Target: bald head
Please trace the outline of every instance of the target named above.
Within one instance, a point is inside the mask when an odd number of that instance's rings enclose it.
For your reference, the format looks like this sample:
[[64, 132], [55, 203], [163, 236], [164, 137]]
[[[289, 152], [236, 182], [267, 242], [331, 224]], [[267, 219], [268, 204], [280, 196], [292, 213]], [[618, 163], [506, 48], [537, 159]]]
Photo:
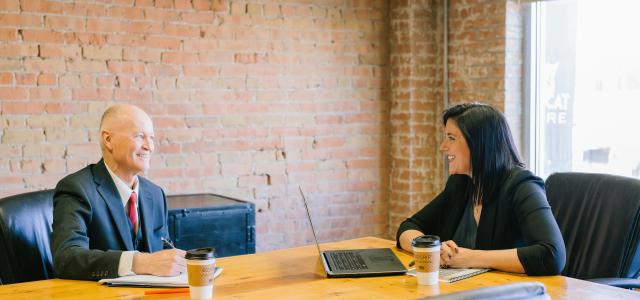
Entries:
[[149, 116], [143, 110], [138, 107], [134, 105], [126, 104], [117, 104], [108, 108], [103, 114], [101, 120], [100, 126], [100, 130], [106, 129], [110, 129], [116, 126], [122, 125], [123, 123], [130, 122], [136, 118], [145, 119], [150, 121]]
[[149, 161], [151, 154], [154, 150], [154, 145], [153, 141], [154, 135], [152, 122], [150, 118], [143, 110], [136, 106], [127, 104], [118, 104], [108, 108], [104, 113], [101, 120], [100, 129], [100, 144], [104, 161], [112, 171], [116, 172], [126, 182], [139, 173], [147, 169], [149, 165]]

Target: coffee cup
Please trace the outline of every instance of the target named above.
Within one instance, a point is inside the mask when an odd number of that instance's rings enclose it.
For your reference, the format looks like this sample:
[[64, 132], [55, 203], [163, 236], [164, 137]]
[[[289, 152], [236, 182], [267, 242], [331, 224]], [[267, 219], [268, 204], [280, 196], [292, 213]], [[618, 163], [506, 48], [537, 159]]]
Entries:
[[414, 254], [417, 281], [419, 285], [434, 285], [438, 284], [440, 253], [440, 241], [439, 236], [431, 235], [426, 235], [415, 238], [412, 242], [412, 246]]
[[199, 248], [187, 251], [185, 257], [187, 264], [188, 281], [191, 299], [211, 299], [213, 296], [213, 291], [215, 267], [215, 263], [214, 248]]

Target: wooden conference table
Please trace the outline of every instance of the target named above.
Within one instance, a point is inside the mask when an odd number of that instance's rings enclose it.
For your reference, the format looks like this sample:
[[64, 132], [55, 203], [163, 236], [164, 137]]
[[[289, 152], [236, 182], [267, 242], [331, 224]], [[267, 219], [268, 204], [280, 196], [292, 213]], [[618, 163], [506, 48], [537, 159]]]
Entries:
[[[640, 299], [640, 293], [561, 276], [530, 277], [522, 275], [499, 272], [491, 272], [453, 283], [441, 283], [435, 287], [417, 286], [415, 277], [401, 276], [336, 279], [325, 279], [317, 251], [314, 245], [255, 254], [223, 258], [217, 260], [217, 265], [225, 268], [222, 274], [215, 282], [214, 299], [388, 299], [414, 299], [428, 296], [516, 282], [537, 281], [544, 283], [552, 299]], [[96, 282], [54, 279], [0, 286], [0, 299], [125, 299], [189, 299], [188, 293], [144, 296], [144, 291], [148, 288], [130, 288], [101, 286]], [[410, 254], [395, 249], [393, 241], [370, 237], [345, 241], [323, 244], [322, 249], [391, 247], [406, 266], [412, 258]]]

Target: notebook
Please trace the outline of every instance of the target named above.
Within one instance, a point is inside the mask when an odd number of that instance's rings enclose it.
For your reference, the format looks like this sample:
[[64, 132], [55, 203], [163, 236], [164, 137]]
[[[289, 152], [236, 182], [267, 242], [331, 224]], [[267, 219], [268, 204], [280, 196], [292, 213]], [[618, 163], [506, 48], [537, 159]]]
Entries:
[[[464, 279], [471, 277], [490, 271], [490, 269], [460, 269], [452, 268], [442, 269], [442, 267], [439, 271], [439, 281], [449, 283], [455, 282]], [[416, 276], [416, 272], [414, 267], [414, 269], [410, 269], [407, 273], [407, 275]]]
[[[98, 282], [110, 286], [125, 286], [148, 287], [188, 287], [188, 277], [186, 272], [176, 276], [162, 277], [164, 276], [142, 275], [125, 276], [111, 279], [103, 279]], [[219, 267], [215, 267], [214, 278], [217, 278], [221, 273], [223, 269]]]
[[321, 251], [317, 240], [315, 230], [311, 218], [306, 198], [300, 186], [299, 187], [309, 222], [311, 226], [316, 247], [321, 258], [327, 277], [361, 277], [376, 276], [399, 275], [405, 274], [407, 270], [390, 248], [359, 249]]

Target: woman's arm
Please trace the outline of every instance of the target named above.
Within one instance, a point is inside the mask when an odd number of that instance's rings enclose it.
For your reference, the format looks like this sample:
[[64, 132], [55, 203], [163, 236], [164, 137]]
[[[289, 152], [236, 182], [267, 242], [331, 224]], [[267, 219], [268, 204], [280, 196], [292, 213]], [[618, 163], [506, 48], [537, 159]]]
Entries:
[[417, 237], [424, 235], [422, 232], [414, 229], [410, 229], [401, 233], [400, 237], [399, 238], [399, 242], [400, 248], [406, 250], [410, 252], [414, 252], [412, 250], [412, 241]]
[[556, 221], [552, 213], [546, 198], [544, 191], [541, 187], [528, 183], [527, 185], [516, 192], [514, 210], [518, 218], [519, 225], [525, 239], [529, 245], [517, 249], [517, 254], [522, 264], [525, 271], [528, 275], [554, 275], [558, 274], [563, 270], [566, 259], [566, 255], [564, 242]]
[[449, 259], [446, 254], [441, 255], [442, 260], [441, 265], [446, 265], [455, 268], [488, 268], [503, 271], [517, 273], [524, 273], [525, 271], [523, 266], [518, 257], [517, 249], [491, 250], [475, 250], [459, 247], [457, 253], [453, 252]]

